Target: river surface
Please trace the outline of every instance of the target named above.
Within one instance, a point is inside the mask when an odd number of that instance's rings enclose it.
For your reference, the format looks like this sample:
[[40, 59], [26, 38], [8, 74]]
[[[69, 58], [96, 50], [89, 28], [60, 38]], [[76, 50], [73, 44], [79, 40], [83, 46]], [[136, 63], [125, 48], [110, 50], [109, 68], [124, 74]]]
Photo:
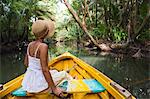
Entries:
[[[102, 72], [110, 78], [131, 92], [136, 98], [141, 99], [148, 99], [150, 96], [150, 64], [149, 59], [135, 59], [128, 56], [120, 55], [113, 55], [105, 53], [101, 53], [93, 52], [89, 54], [89, 52], [87, 51], [78, 51], [71, 48], [63, 48], [60, 47], [52, 51], [49, 52], [51, 53], [50, 55], [51, 57], [55, 57], [64, 52], [67, 51], [71, 52], [71, 53], [80, 58], [91, 65], [96, 68], [100, 71]], [[23, 66], [23, 60], [24, 52], [22, 51], [12, 51], [12, 52], [0, 54], [0, 84], [3, 84], [7, 82], [24, 73], [26, 68], [27, 67]], [[61, 48], [62, 49], [64, 50], [62, 52]]]

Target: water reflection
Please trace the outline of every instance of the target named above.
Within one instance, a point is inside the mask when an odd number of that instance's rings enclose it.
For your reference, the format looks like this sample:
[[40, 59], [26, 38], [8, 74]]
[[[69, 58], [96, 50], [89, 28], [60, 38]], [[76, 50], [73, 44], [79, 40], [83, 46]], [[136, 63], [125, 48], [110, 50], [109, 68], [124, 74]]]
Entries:
[[22, 52], [17, 52], [13, 51], [10, 53], [0, 54], [1, 61], [0, 68], [0, 84], [3, 84], [13, 79], [21, 74], [25, 71], [25, 67], [23, 65], [23, 56]]
[[99, 55], [101, 56], [82, 56], [81, 58], [85, 61], [93, 66], [105, 74], [113, 80], [121, 85], [131, 92], [132, 94], [141, 99], [145, 98], [149, 98], [150, 94], [150, 84], [149, 67], [149, 60], [147, 59], [135, 59], [131, 58], [124, 56], [126, 57], [122, 57], [119, 59], [118, 57], [114, 57], [111, 55], [103, 56]]

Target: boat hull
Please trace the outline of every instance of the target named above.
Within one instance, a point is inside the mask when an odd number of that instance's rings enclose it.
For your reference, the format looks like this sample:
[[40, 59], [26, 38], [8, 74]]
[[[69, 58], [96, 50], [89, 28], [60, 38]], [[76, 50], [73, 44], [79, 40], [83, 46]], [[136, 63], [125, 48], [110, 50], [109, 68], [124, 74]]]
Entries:
[[[128, 91], [113, 81], [105, 75], [99, 71], [83, 61], [78, 58], [67, 52], [57, 57], [48, 63], [49, 69], [55, 69], [59, 71], [66, 71], [73, 77], [78, 80], [89, 79], [94, 79], [103, 85], [103, 86], [106, 90], [102, 92], [95, 93], [91, 92], [84, 92], [80, 91], [69, 93], [68, 98], [71, 99], [87, 99], [85, 98], [92, 99], [114, 99], [112, 98], [119, 99], [124, 99], [128, 98], [131, 99], [135, 99], [135, 97], [131, 95]], [[12, 97], [11, 92], [15, 90], [20, 87], [21, 87], [21, 83], [24, 75], [22, 75], [9, 82], [4, 85], [2, 90], [0, 90], [0, 97], [3, 98], [10, 99], [17, 98], [19, 97], [13, 96]], [[50, 94], [49, 97], [49, 99], [57, 99], [58, 97], [52, 94]], [[28, 96], [26, 97], [35, 98], [32, 96]], [[42, 98], [42, 95], [41, 96]]]

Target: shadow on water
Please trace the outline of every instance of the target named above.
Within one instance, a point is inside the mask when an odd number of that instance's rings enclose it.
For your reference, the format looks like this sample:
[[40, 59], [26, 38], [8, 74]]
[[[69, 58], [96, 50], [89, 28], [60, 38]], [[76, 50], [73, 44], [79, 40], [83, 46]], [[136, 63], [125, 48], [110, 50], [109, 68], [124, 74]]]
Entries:
[[[56, 44], [56, 46], [50, 46], [49, 55], [50, 53], [51, 58], [53, 58], [67, 51], [71, 52], [71, 53], [80, 58], [94, 67], [98, 69], [98, 70], [102, 72], [113, 80], [121, 85], [128, 90], [136, 97], [140, 99], [146, 99], [150, 97], [150, 75], [149, 73], [150, 69], [149, 60], [147, 59], [135, 59], [127, 56], [121, 55], [115, 55], [107, 54], [105, 55], [100, 53], [94, 52], [97, 54], [89, 54], [89, 52], [84, 49], [77, 50], [77, 48], [73, 45], [70, 47], [63, 45], [63, 46], [60, 44]], [[23, 58], [24, 52], [16, 52], [14, 51], [10, 53], [4, 53], [0, 55], [1, 60], [0, 69], [0, 83], [4, 84], [5, 83], [11, 80], [25, 72], [25, 68], [23, 65]]]

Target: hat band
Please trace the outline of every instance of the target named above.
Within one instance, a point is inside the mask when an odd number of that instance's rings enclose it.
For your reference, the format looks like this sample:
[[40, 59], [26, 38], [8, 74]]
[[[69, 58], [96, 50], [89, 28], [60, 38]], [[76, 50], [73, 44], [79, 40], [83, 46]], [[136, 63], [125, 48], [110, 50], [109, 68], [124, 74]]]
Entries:
[[44, 38], [48, 35], [49, 29], [47, 29], [47, 30], [44, 34], [39, 37], [40, 38]]

